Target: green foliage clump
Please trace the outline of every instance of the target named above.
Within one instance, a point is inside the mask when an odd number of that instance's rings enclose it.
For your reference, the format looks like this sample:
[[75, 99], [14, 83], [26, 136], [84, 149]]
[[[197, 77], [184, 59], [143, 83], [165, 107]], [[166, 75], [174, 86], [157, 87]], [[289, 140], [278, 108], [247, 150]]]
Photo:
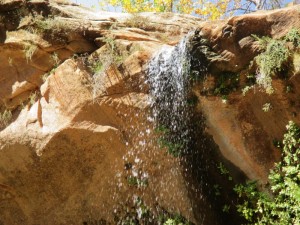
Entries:
[[113, 69], [117, 68], [122, 65], [125, 60], [129, 55], [133, 54], [133, 52], [138, 50], [137, 46], [128, 50], [126, 46], [119, 42], [115, 40], [115, 36], [109, 35], [102, 38], [101, 42], [102, 41], [104, 45], [100, 48], [98, 52], [88, 59], [88, 67], [90, 68], [92, 75], [91, 84], [93, 91], [93, 96], [96, 97], [100, 93], [106, 89], [103, 85], [103, 79], [105, 76], [105, 72], [107, 72], [110, 68]]
[[151, 27], [150, 23], [148, 18], [137, 13], [132, 13], [124, 22], [126, 26], [131, 27], [143, 29], [148, 29], [146, 28]]
[[266, 90], [266, 93], [271, 94], [274, 92], [272, 85], [272, 80], [271, 76], [275, 76], [274, 75], [282, 70], [284, 63], [286, 63], [288, 59], [289, 55], [289, 51], [287, 47], [286, 46], [286, 42], [282, 40], [270, 40], [267, 44], [265, 51], [256, 57], [255, 59], [259, 69], [258, 70], [257, 83], [261, 86]]
[[295, 123], [290, 121], [287, 127], [287, 133], [284, 135], [282, 151], [282, 162], [276, 163], [274, 168], [269, 175], [269, 188], [264, 192], [258, 190], [256, 183], [252, 181], [247, 183], [244, 185], [236, 185], [235, 190], [239, 196], [245, 199], [243, 203], [238, 206], [238, 211], [244, 218], [248, 220], [250, 224], [261, 225], [270, 225], [274, 224], [279, 225], [300, 225], [300, 129]]
[[165, 221], [163, 225], [188, 225], [192, 223], [190, 223], [183, 218], [182, 216], [178, 215], [177, 214], [174, 218], [170, 218], [166, 220], [168, 221]]
[[35, 92], [32, 92], [29, 97], [29, 102], [28, 102], [30, 106], [34, 105], [38, 98], [38, 94], [35, 90]]
[[34, 54], [37, 50], [39, 48], [35, 45], [31, 44], [26, 44], [28, 45], [25, 45], [23, 50], [25, 55], [25, 57], [27, 61], [27, 62], [31, 61]]
[[187, 100], [187, 104], [190, 106], [196, 106], [199, 101], [197, 96], [196, 95], [192, 95], [188, 97]]
[[233, 179], [230, 174], [229, 170], [226, 168], [224, 164], [220, 162], [218, 166], [217, 167], [219, 170], [222, 176], [223, 175], [228, 176], [228, 180], [231, 181]]
[[58, 67], [61, 62], [61, 61], [57, 53], [55, 52], [53, 52], [50, 57], [52, 62], [54, 63], [54, 66], [55, 68]]
[[272, 108], [272, 107], [271, 103], [265, 103], [262, 108], [263, 111], [265, 112], [269, 112]]
[[148, 178], [143, 177], [141, 178], [134, 176], [129, 176], [128, 178], [127, 176], [127, 181], [130, 186], [135, 186], [139, 188], [146, 187], [148, 186]]
[[0, 128], [3, 127], [5, 127], [11, 122], [12, 118], [12, 113], [11, 111], [6, 109], [3, 113], [0, 113]]
[[264, 73], [269, 75], [273, 75], [277, 72], [281, 70], [283, 63], [287, 60], [289, 55], [289, 51], [285, 44], [285, 42], [280, 40], [271, 40], [267, 45], [266, 50], [256, 58], [256, 61], [260, 69], [260, 71]]
[[101, 73], [103, 70], [104, 69], [103, 64], [100, 60], [93, 60], [92, 62], [91, 60], [89, 67], [91, 70], [93, 74]]
[[230, 92], [235, 91], [239, 85], [239, 74], [228, 72], [224, 72], [218, 77], [216, 82], [216, 86], [214, 90], [214, 94], [217, 95], [224, 96], [230, 94]]
[[162, 212], [164, 213], [161, 213], [159, 218], [158, 221], [159, 223], [157, 224], [170, 225], [192, 225], [192, 223], [186, 219], [181, 215], [179, 213], [171, 214], [167, 212]]
[[140, 197], [136, 196], [133, 201], [133, 205], [130, 206], [125, 203], [126, 204], [121, 206], [122, 208], [115, 211], [114, 214], [114, 219], [116, 223], [115, 224], [129, 225], [142, 224], [147, 224], [147, 222], [152, 216], [150, 210], [144, 202]]
[[158, 204], [154, 214], [152, 209], [146, 205], [142, 198], [138, 196], [134, 196], [133, 200], [133, 204], [127, 202], [122, 204], [121, 207], [115, 210], [114, 215], [115, 224], [129, 225], [146, 224], [150, 224], [173, 225], [194, 225], [190, 222], [178, 213], [171, 213], [162, 208]]
[[[255, 35], [252, 35], [258, 43], [260, 48], [263, 52], [254, 58], [258, 68], [257, 72], [256, 83], [260, 85], [268, 94], [273, 94], [274, 90], [272, 86], [272, 76], [276, 75], [280, 72], [285, 70], [288, 65], [289, 65], [291, 56], [292, 56], [295, 49], [299, 47], [300, 39], [300, 34], [299, 30], [295, 29], [291, 29], [283, 38], [276, 40], [269, 37], [259, 37]], [[293, 47], [287, 44], [292, 42]]]
[[71, 21], [65, 20], [62, 18], [48, 17], [44, 18], [43, 16], [39, 15], [35, 15], [30, 26], [26, 27], [26, 30], [34, 34], [40, 35], [45, 39], [53, 43], [60, 44], [67, 44], [69, 39], [68, 37], [68, 33], [72, 31], [75, 31], [76, 28], [74, 26]]
[[58, 18], [54, 18], [48, 17], [50, 18], [44, 18], [40, 16], [36, 16], [34, 22], [36, 24], [36, 28], [39, 33], [50, 32], [48, 31], [55, 33], [59, 33], [63, 31], [71, 30], [72, 28], [72, 27], [71, 23], [67, 21], [63, 21], [63, 20]]
[[167, 153], [175, 157], [179, 157], [182, 156], [184, 147], [184, 144], [180, 142], [181, 141], [176, 142], [169, 137], [171, 137], [170, 132], [170, 130], [164, 126], [158, 126], [155, 130], [160, 136], [158, 139], [158, 143], [161, 148], [165, 148], [167, 149]]
[[288, 42], [292, 42], [294, 46], [294, 47], [298, 47], [300, 43], [300, 34], [299, 30], [293, 28], [293, 29], [290, 30], [286, 35], [284, 39], [284, 40]]

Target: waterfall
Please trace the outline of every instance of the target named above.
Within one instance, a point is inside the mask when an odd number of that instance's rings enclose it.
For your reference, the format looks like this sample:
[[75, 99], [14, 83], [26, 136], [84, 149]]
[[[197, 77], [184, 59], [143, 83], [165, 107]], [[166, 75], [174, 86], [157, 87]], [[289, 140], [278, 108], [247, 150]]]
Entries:
[[201, 225], [206, 224], [206, 221], [210, 221], [210, 224], [215, 224], [210, 208], [210, 202], [206, 189], [207, 183], [207, 164], [204, 152], [208, 153], [209, 146], [204, 145], [205, 140], [200, 138], [201, 132], [201, 116], [195, 115], [195, 109], [191, 103], [193, 103], [192, 82], [194, 73], [197, 72], [197, 76], [205, 74], [206, 66], [202, 61], [197, 58], [193, 58], [193, 53], [192, 44], [195, 40], [195, 33], [191, 32], [177, 45], [172, 47], [168, 46], [163, 47], [160, 52], [155, 55], [153, 59], [149, 62], [147, 82], [150, 90], [152, 114], [156, 127], [163, 131], [160, 136], [163, 136], [164, 146], [171, 155], [176, 156], [182, 156], [180, 159], [181, 171], [186, 183], [186, 187], [190, 197], [190, 203], [196, 219]]
[[151, 103], [153, 116], [156, 123], [157, 127], [164, 130], [167, 134], [168, 141], [172, 143], [173, 147], [177, 148], [176, 151], [180, 151], [180, 154], [186, 152], [190, 138], [190, 131], [189, 127], [190, 121], [190, 112], [188, 103], [188, 99], [190, 83], [190, 62], [191, 57], [189, 49], [189, 41], [193, 33], [189, 33], [178, 45], [174, 47], [166, 46], [150, 61], [148, 69], [148, 79], [147, 81], [150, 87]]

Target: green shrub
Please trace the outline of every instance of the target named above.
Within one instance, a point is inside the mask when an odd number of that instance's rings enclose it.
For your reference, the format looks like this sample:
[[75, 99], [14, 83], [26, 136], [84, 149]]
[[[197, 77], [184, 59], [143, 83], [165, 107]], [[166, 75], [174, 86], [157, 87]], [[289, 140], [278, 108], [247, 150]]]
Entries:
[[51, 55], [51, 59], [54, 64], [55, 69], [57, 67], [58, 67], [61, 62], [61, 61], [57, 53], [55, 52], [54, 51]]
[[65, 21], [59, 20], [61, 19], [53, 18], [47, 18], [45, 19], [41, 17], [36, 17], [34, 22], [35, 22], [36, 25], [39, 32], [42, 33], [46, 31], [56, 32], [56, 33], [60, 32], [64, 30], [67, 30], [70, 26], [70, 24]]
[[286, 35], [284, 39], [284, 40], [288, 42], [292, 42], [295, 47], [298, 47], [300, 43], [300, 33], [298, 29], [291, 29]]
[[108, 36], [101, 39], [105, 44], [102, 48], [102, 52], [98, 55], [94, 55], [94, 57], [93, 58], [89, 58], [88, 62], [88, 66], [90, 69], [93, 76], [92, 75], [91, 83], [93, 95], [95, 97], [100, 93], [106, 89], [103, 85], [103, 79], [105, 71], [111, 66], [113, 65], [117, 67], [118, 67], [124, 62], [125, 58], [129, 56], [129, 52], [127, 51], [125, 47], [120, 44], [117, 43], [113, 36]]
[[214, 93], [216, 95], [222, 96], [230, 94], [230, 92], [235, 91], [239, 85], [239, 74], [228, 72], [224, 72], [219, 76], [217, 77]]
[[43, 38], [52, 43], [61, 44], [67, 44], [69, 39], [69, 32], [74, 31], [77, 29], [72, 22], [65, 19], [60, 18], [50, 17], [45, 18], [39, 15], [38, 15], [34, 17], [34, 18], [32, 26], [26, 28], [29, 32], [34, 33], [34, 34], [43, 36]]
[[27, 61], [27, 62], [32, 60], [32, 57], [36, 51], [38, 47], [35, 45], [31, 44], [27, 44], [26, 46], [25, 44], [23, 51], [24, 51], [25, 57]]
[[12, 118], [12, 113], [11, 111], [6, 109], [3, 113], [0, 113], [0, 127], [5, 127], [11, 122]]
[[273, 39], [267, 36], [260, 37], [256, 35], [252, 35], [252, 36], [258, 43], [260, 49], [264, 51], [265, 51], [268, 44], [268, 43]]
[[272, 85], [272, 80], [271, 76], [275, 75], [282, 70], [283, 66], [287, 61], [289, 56], [289, 51], [287, 47], [286, 46], [286, 42], [282, 40], [270, 40], [267, 45], [266, 48], [265, 52], [264, 52], [260, 54], [255, 58], [258, 68], [258, 73], [256, 81], [258, 84], [266, 90], [266, 93], [271, 94], [274, 92]]
[[104, 67], [103, 63], [99, 60], [93, 60], [92, 62], [91, 60], [89, 67], [91, 70], [93, 74], [95, 74], [99, 73], [103, 71]]
[[300, 225], [300, 129], [295, 123], [290, 121], [287, 127], [287, 132], [284, 136], [282, 144], [282, 158], [281, 162], [276, 163], [274, 167], [270, 172], [269, 177], [269, 183], [266, 187], [266, 191], [259, 191], [255, 182], [247, 182], [246, 185], [236, 185], [235, 190], [240, 197], [245, 199], [242, 204], [238, 205], [238, 212], [252, 224], [259, 225], [270, 225], [274, 224], [279, 225]]
[[[260, 48], [263, 52], [254, 58], [258, 68], [257, 72], [256, 83], [260, 85], [268, 94], [273, 94], [274, 90], [272, 86], [272, 76], [274, 76], [285, 69], [289, 62], [290, 57], [295, 49], [295, 48], [299, 47], [300, 39], [300, 34], [299, 30], [295, 29], [291, 29], [282, 39], [276, 40], [272, 39], [268, 37], [260, 37], [252, 35], [258, 42]], [[287, 42], [293, 42], [294, 48], [288, 47]]]
[[191, 222], [190, 222], [183, 217], [179, 214], [174, 214], [176, 215], [170, 215], [169, 214], [170, 218], [165, 218], [164, 220], [166, 221], [162, 224], [165, 225], [191, 225]]
[[140, 177], [132, 176], [128, 176], [127, 179], [128, 184], [131, 186], [135, 186], [139, 188], [147, 187], [148, 185], [148, 178], [146, 177], [138, 178]]
[[129, 27], [133, 27], [143, 29], [145, 29], [150, 26], [150, 23], [148, 18], [141, 15], [137, 13], [132, 13], [134, 14], [130, 14], [132, 15], [126, 19], [124, 23], [125, 23], [125, 25]]
[[274, 75], [276, 72], [281, 71], [283, 63], [285, 63], [288, 58], [289, 54], [289, 51], [284, 41], [278, 40], [271, 40], [268, 44], [266, 48], [266, 51], [259, 55], [256, 59], [256, 61], [260, 69], [260, 71], [266, 74], [270, 75]]
[[167, 149], [167, 153], [175, 157], [179, 157], [183, 155], [184, 144], [179, 141], [176, 141], [171, 138], [170, 130], [164, 126], [159, 126], [154, 130], [159, 134], [158, 143], [161, 148], [163, 148]]
[[229, 171], [225, 166], [224, 164], [220, 162], [218, 166], [217, 164], [217, 168], [219, 169], [221, 175], [223, 175], [228, 176], [228, 180], [231, 181], [233, 180], [232, 176], [231, 176]]

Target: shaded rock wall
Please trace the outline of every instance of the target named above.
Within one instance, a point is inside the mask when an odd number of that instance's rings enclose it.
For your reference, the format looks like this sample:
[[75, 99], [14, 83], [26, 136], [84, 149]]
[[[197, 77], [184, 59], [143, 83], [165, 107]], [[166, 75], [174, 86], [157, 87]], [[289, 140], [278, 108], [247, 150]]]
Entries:
[[[195, 43], [193, 51], [199, 57], [205, 59], [208, 65], [207, 79], [199, 86], [194, 89], [200, 100], [199, 110], [205, 114], [208, 127], [208, 132], [212, 134], [222, 153], [228, 160], [243, 171], [249, 178], [266, 182], [269, 171], [275, 161], [279, 160], [280, 151], [274, 147], [274, 141], [282, 140], [285, 127], [289, 120], [299, 122], [297, 97], [299, 94], [296, 87], [299, 86], [297, 69], [290, 68], [278, 76], [273, 77], [273, 86], [276, 92], [269, 96], [262, 88], [256, 85], [244, 97], [241, 90], [247, 86], [247, 76], [256, 74], [256, 67], [251, 66], [253, 60], [261, 51], [258, 42], [252, 35], [256, 35], [260, 37], [266, 36], [276, 39], [284, 37], [292, 29], [299, 29], [299, 6], [270, 11], [260, 11], [252, 14], [233, 17], [226, 21], [208, 22], [201, 24], [194, 39]], [[228, 96], [225, 104], [221, 96], [216, 97], [213, 92], [220, 77], [230, 76], [237, 73], [238, 87], [233, 88]], [[272, 107], [271, 111], [265, 112], [261, 109], [268, 102]], [[293, 91], [288, 92], [286, 87], [292, 87]], [[197, 69], [197, 60], [194, 60], [196, 71]], [[204, 48], [207, 52], [205, 57], [203, 53]], [[293, 63], [296, 68], [298, 63]]]

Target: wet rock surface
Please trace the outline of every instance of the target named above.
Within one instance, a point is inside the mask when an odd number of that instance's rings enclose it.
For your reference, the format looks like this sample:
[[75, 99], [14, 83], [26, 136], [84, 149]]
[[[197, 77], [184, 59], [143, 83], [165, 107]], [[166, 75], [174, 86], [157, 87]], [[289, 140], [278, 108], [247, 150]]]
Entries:
[[[230, 93], [227, 105], [220, 98], [204, 91], [206, 83], [194, 86], [194, 93], [200, 101], [195, 106], [194, 116], [193, 153], [181, 160], [170, 155], [158, 145], [159, 136], [150, 117], [149, 85], [145, 83], [149, 61], [165, 45], [171, 47], [175, 45], [190, 31], [197, 29], [192, 44], [192, 70], [199, 72], [195, 75], [205, 74], [208, 78], [207, 83], [224, 72], [241, 72], [258, 52], [257, 45], [250, 34], [281, 37], [292, 27], [299, 28], [297, 7], [236, 17], [227, 21], [205, 22], [191, 16], [166, 13], [144, 13], [134, 17], [128, 14], [102, 12], [98, 13], [79, 6], [58, 1], [7, 1], [0, 1], [0, 113], [7, 115], [0, 125], [0, 224], [115, 224], [128, 215], [130, 209], [137, 210], [141, 199], [154, 216], [159, 216], [160, 212], [178, 213], [196, 224], [214, 225], [227, 224], [230, 218], [230, 224], [240, 224], [233, 214], [223, 215], [221, 201], [215, 201], [213, 185], [218, 180], [230, 189], [231, 182], [223, 181], [215, 165], [221, 161], [226, 162], [236, 180], [242, 180], [242, 174], [264, 182], [268, 171], [280, 154], [272, 145], [272, 140], [281, 138], [288, 120], [299, 121], [293, 112], [297, 112], [298, 103], [291, 105], [291, 101], [296, 101], [299, 95], [296, 88], [290, 94], [285, 95], [285, 83], [281, 80], [275, 80], [274, 86], [278, 91], [273, 97], [256, 91], [243, 98], [239, 92]], [[260, 108], [266, 101], [271, 102], [274, 110], [266, 114]], [[296, 75], [289, 80], [295, 88], [298, 84], [298, 79]], [[232, 199], [228, 194], [224, 199]]]

